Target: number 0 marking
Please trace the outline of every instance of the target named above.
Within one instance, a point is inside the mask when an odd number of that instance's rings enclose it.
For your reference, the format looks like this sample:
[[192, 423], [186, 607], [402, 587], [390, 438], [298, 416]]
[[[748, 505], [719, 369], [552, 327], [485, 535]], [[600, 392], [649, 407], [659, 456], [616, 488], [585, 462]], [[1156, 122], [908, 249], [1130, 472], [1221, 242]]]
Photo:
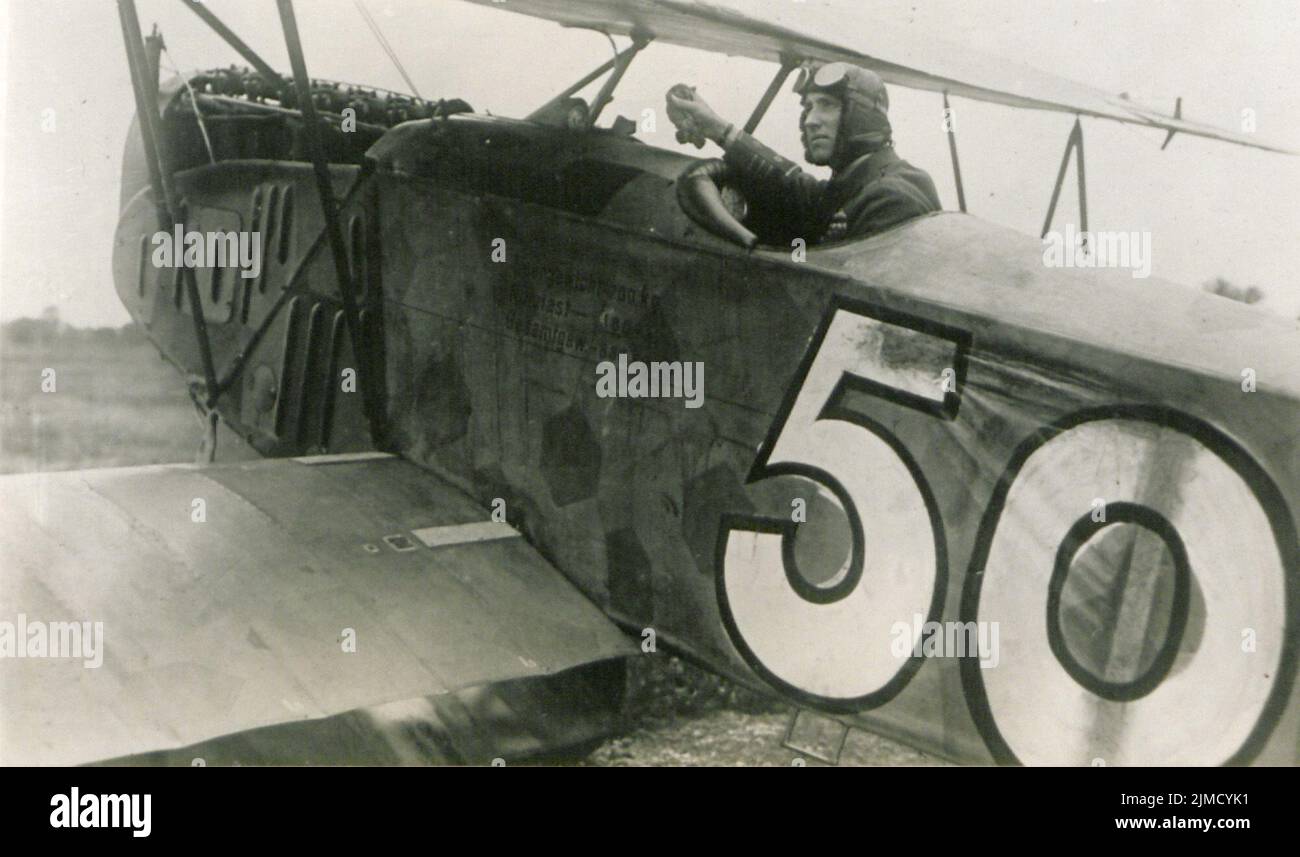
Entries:
[[[1203, 765], [1247, 762], [1259, 751], [1285, 706], [1295, 669], [1296, 535], [1284, 500], [1269, 478], [1244, 450], [1209, 425], [1169, 410], [1149, 407], [1116, 407], [1077, 414], [1040, 432], [1021, 446], [1000, 483], [981, 526], [962, 607], [962, 621], [997, 621], [1016, 636], [1003, 635], [1002, 660], [997, 670], [981, 670], [973, 660], [961, 663], [963, 682], [972, 714], [995, 758], [1004, 763], [1080, 765], [1097, 756], [1114, 765]], [[1196, 641], [1146, 687], [1120, 698], [1074, 674], [1051, 642], [1054, 557], [1090, 509], [1091, 498], [1104, 494], [1114, 507], [1130, 507], [1164, 524], [1176, 537], [1181, 561], [1197, 582], [1203, 603], [1203, 626]], [[1242, 652], [1242, 628], [1260, 628], [1258, 650]], [[1025, 704], [1025, 688], [1033, 688], [1034, 704]]]
[[[969, 335], [946, 327], [842, 301], [834, 305], [819, 330], [747, 481], [790, 475], [808, 478], [832, 494], [849, 521], [853, 544], [842, 570], [824, 587], [809, 582], [797, 569], [793, 546], [797, 525], [786, 519], [724, 516], [719, 535], [718, 595], [723, 619], [738, 650], [758, 673], [788, 693], [833, 710], [860, 710], [884, 704], [904, 686], [920, 663], [891, 655], [891, 626], [918, 613], [936, 619], [946, 582], [947, 562], [943, 529], [936, 503], [917, 464], [888, 429], [844, 408], [843, 399], [848, 391], [865, 392], [946, 420], [955, 417], [964, 378]], [[945, 368], [956, 372], [957, 389], [941, 384]]]

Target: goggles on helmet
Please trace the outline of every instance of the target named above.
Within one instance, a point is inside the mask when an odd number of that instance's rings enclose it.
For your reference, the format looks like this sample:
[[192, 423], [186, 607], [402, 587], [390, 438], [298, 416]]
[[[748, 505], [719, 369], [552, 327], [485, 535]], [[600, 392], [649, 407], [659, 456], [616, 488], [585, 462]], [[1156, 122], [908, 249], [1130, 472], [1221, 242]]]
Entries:
[[805, 62], [800, 69], [794, 88], [795, 93], [803, 94], [810, 86], [820, 89], [830, 89], [845, 82], [849, 75], [850, 64], [842, 62], [832, 62], [817, 66]]

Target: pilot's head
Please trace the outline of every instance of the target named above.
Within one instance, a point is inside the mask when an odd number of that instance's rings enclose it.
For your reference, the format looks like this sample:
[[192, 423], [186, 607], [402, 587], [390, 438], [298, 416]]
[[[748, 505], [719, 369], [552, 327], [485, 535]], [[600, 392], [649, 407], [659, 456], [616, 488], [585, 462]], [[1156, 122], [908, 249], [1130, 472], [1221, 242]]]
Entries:
[[803, 68], [794, 90], [800, 94], [803, 109], [800, 124], [806, 159], [815, 165], [830, 165], [834, 170], [846, 166], [858, 157], [890, 144], [892, 132], [887, 113], [889, 104], [887, 91], [881, 78], [870, 70], [842, 62]]

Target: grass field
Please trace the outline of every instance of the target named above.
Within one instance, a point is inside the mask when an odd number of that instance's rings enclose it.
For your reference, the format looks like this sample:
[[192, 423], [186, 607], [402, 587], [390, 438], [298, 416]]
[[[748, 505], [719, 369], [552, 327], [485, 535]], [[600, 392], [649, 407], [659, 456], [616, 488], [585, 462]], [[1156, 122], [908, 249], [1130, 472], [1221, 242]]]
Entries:
[[67, 332], [62, 335], [15, 342], [12, 336], [0, 338], [0, 473], [27, 472], [193, 461], [198, 445], [201, 428], [179, 372], [160, 358], [157, 351], [139, 336], [97, 337]]
[[[0, 331], [0, 473], [48, 471], [194, 461], [201, 427], [179, 374], [136, 331], [88, 331], [18, 328], [12, 323]], [[790, 711], [663, 653], [634, 660], [629, 679], [629, 733], [602, 744], [584, 763], [590, 765], [790, 765], [795, 755], [780, 745]], [[942, 763], [903, 745], [855, 730], [846, 744], [842, 765], [925, 765]], [[53, 369], [53, 389], [47, 392], [49, 373]]]

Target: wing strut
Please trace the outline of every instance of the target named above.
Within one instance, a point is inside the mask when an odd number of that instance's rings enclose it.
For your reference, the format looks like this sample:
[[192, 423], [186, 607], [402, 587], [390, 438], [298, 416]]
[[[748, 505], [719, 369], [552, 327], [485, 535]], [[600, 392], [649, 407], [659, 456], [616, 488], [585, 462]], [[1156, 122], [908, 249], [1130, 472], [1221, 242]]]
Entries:
[[619, 60], [621, 53], [606, 61], [579, 80], [559, 93], [537, 109], [533, 111], [525, 117], [526, 121], [535, 121], [561, 102], [570, 97], [613, 67]]
[[[287, 91], [287, 85], [283, 78], [213, 13], [197, 0], [180, 0], [184, 5], [192, 11], [260, 73], [265, 80], [279, 92], [283, 93]], [[281, 98], [282, 105], [286, 99]]]
[[1087, 219], [1086, 182], [1083, 143], [1083, 134], [1080, 120], [1076, 116], [1076, 121], [1068, 138], [1066, 147], [1053, 190], [1048, 210], [1040, 237], [1045, 237], [1050, 229], [1072, 152], [1076, 155], [1076, 169], [1078, 184], [1078, 194], [1080, 213], [1080, 232], [1086, 234], [1088, 230]]
[[785, 55], [776, 74], [746, 122], [743, 130], [747, 133], [752, 134], [766, 113], [775, 97], [790, 74], [798, 65], [798, 60], [790, 55]]
[[597, 120], [604, 107], [612, 100], [613, 92], [635, 57], [648, 43], [649, 39], [643, 37], [639, 34], [634, 34], [632, 45], [616, 56], [613, 70], [602, 86], [592, 103], [587, 122], [587, 129], [594, 128]]
[[948, 92], [943, 91], [943, 102], [945, 123], [960, 211], [963, 213], [967, 212], [964, 190], [955, 138], [955, 124], [948, 99]]
[[[165, 231], [175, 226], [178, 209], [169, 171], [163, 160], [163, 153], [159, 143], [161, 135], [157, 98], [150, 99], [151, 88], [147, 78], [149, 63], [145, 50], [134, 0], [118, 0], [118, 7], [141, 132], [146, 154], [159, 222], [159, 229]], [[201, 301], [193, 268], [183, 265], [181, 269], [187, 298], [189, 303], [204, 375], [203, 408], [207, 410], [212, 408], [219, 390]]]
[[[1172, 128], [1168, 130], [1167, 135], [1161, 147], [1161, 151], [1165, 150], [1174, 137], [1176, 130]], [[1174, 114], [1174, 119], [1181, 119], [1181, 112], [1182, 96], [1177, 96]]]
[[358, 382], [361, 387], [372, 440], [376, 447], [382, 448], [386, 440], [375, 387], [371, 374], [372, 363], [367, 341], [363, 340], [359, 313], [353, 286], [349, 261], [339, 219], [337, 200], [334, 196], [320, 131], [321, 121], [315, 108], [293, 7], [292, 0], [276, 0], [291, 64], [297, 96], [297, 105], [303, 115], [303, 133], [312, 162], [343, 305], [346, 325], [357, 364]]

